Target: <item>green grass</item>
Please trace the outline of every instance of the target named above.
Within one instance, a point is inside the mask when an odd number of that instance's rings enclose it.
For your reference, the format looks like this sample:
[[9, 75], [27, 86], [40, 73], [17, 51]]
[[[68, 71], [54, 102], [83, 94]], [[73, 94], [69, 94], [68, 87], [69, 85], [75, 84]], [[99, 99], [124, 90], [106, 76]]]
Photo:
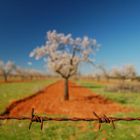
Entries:
[[[112, 100], [112, 101], [120, 103], [123, 106], [128, 106], [133, 108], [137, 110], [140, 110], [140, 93], [124, 93], [106, 92], [105, 89], [105, 85], [103, 85], [93, 81], [92, 82], [86, 81], [80, 81], [77, 83], [79, 83], [85, 87], [86, 87], [93, 91], [97, 94], [99, 94], [103, 96]], [[139, 128], [140, 122], [136, 121], [132, 121], [134, 122], [118, 122], [116, 123], [118, 128], [114, 131], [111, 131], [109, 127], [105, 125], [104, 125], [103, 129], [107, 131], [106, 136], [106, 138], [110, 140], [110, 139], [121, 140], [131, 140], [140, 139], [140, 132], [139, 134], [140, 126]], [[119, 113], [112, 116], [125, 117], [140, 117], [140, 115], [139, 111], [137, 112], [123, 113]]]
[[[49, 122], [44, 122], [44, 127], [42, 131], [40, 129], [40, 124], [38, 123], [33, 123], [32, 126], [31, 130], [28, 130], [29, 121], [6, 120], [2, 121], [0, 121], [0, 140], [26, 140], [24, 139], [31, 140], [101, 140], [105, 139], [108, 140], [136, 140], [140, 139], [140, 122], [136, 121], [130, 122], [116, 122], [116, 128], [114, 131], [110, 124], [103, 124], [101, 130], [99, 131], [95, 129], [95, 121], [94, 123], [90, 122], [53, 122], [55, 121]], [[39, 82], [24, 83], [20, 83], [4, 84], [0, 85], [0, 94], [2, 95], [0, 99], [0, 110], [3, 110], [6, 105], [10, 103], [10, 101], [24, 97], [29, 95], [40, 89], [52, 81], [37, 81]], [[140, 104], [139, 106], [140, 98], [140, 94], [132, 93], [117, 93], [105, 92], [104, 89], [105, 86], [95, 82], [82, 81], [78, 81], [78, 83], [92, 90], [97, 93], [102, 95], [108, 98], [125, 106], [128, 106], [133, 107], [137, 109], [140, 109]], [[130, 113], [124, 113], [126, 114], [120, 113], [114, 115], [114, 116], [123, 117], [129, 116], [136, 117], [140, 116], [140, 112], [132, 112]], [[57, 115], [57, 117], [62, 117], [61, 115]], [[5, 93], [6, 95], [3, 94]]]
[[140, 108], [140, 93], [123, 93], [109, 92], [105, 91], [105, 87], [107, 86], [103, 85], [102, 85], [93, 81], [94, 82], [89, 81], [91, 82], [86, 81], [82, 82], [84, 81], [79, 81], [78, 84], [80, 84], [85, 87], [88, 88], [97, 94], [99, 94], [105, 96], [105, 97], [110, 99], [116, 102], [120, 103], [124, 105], [130, 106], [138, 108]]
[[33, 124], [30, 130], [28, 129], [29, 121], [20, 121], [14, 120], [16, 121], [1, 121], [0, 132], [0, 139], [3, 140], [35, 140], [84, 140], [103, 140], [101, 139], [105, 138], [108, 140], [133, 140], [140, 139], [140, 131], [139, 122], [132, 122], [134, 123], [126, 122], [117, 122], [116, 125], [117, 128], [115, 130], [109, 125], [103, 124], [101, 130], [99, 131], [95, 129], [94, 128], [95, 123], [81, 122], [45, 122], [44, 125], [42, 132], [40, 129], [40, 124], [38, 123], [33, 123]]
[[44, 80], [40, 81], [36, 81], [28, 82], [12, 83], [0, 83], [0, 112], [4, 111], [5, 107], [11, 103], [12, 101], [20, 99], [30, 95], [40, 90], [46, 86], [54, 81], [55, 80]]

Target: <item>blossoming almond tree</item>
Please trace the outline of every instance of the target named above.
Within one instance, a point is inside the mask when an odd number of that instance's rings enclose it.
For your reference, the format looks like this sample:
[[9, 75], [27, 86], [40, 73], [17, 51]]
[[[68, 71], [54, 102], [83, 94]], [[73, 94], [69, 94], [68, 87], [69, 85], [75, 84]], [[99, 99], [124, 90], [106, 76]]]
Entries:
[[125, 65], [120, 68], [114, 68], [112, 71], [112, 76], [116, 78], [122, 79], [124, 81], [126, 79], [132, 79], [132, 80], [136, 78], [137, 74], [136, 70], [134, 66], [135, 65], [130, 64], [126, 64], [128, 65]]
[[0, 61], [0, 70], [4, 78], [5, 82], [9, 81], [8, 80], [8, 77], [11, 73], [12, 72], [16, 69], [16, 66], [12, 61], [8, 61], [8, 62], [4, 64], [4, 62], [2, 61]]
[[96, 50], [99, 46], [96, 41], [96, 39], [91, 39], [86, 36], [85, 36], [82, 38], [78, 37], [73, 39], [71, 34], [64, 35], [66, 34], [61, 33], [57, 33], [54, 29], [54, 31], [51, 31], [47, 32], [47, 40], [44, 46], [38, 47], [35, 49], [30, 53], [30, 57], [34, 57], [37, 59], [41, 59], [39, 58], [45, 57], [45, 59], [49, 68], [50, 68], [55, 72], [62, 76], [65, 80], [64, 100], [69, 100], [69, 96], [68, 83], [69, 78], [75, 74], [76, 74], [78, 67], [81, 62], [89, 62], [91, 63], [94, 58], [94, 57]]

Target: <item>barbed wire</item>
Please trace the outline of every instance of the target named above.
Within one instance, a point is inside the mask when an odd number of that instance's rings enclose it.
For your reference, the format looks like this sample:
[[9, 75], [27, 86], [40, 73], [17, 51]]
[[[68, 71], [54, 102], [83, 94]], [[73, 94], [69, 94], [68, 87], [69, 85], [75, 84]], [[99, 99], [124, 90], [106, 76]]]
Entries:
[[15, 116], [0, 116], [0, 120], [13, 120], [11, 119], [20, 120], [30, 120], [29, 127], [30, 130], [33, 122], [38, 122], [42, 125], [40, 127], [42, 131], [43, 127], [43, 122], [46, 121], [88, 121], [86, 122], [98, 121], [99, 125], [98, 127], [100, 131], [101, 127], [101, 126], [103, 123], [110, 124], [111, 124], [114, 130], [116, 128], [115, 125], [115, 123], [113, 122], [118, 121], [140, 121], [140, 117], [135, 118], [129, 117], [122, 118], [118, 117], [109, 117], [104, 114], [105, 115], [100, 116], [97, 114], [95, 113], [97, 112], [93, 112], [93, 114], [95, 118], [75, 118], [77, 117], [69, 118], [58, 118], [43, 116], [36, 115], [34, 112], [34, 108], [33, 108], [31, 113], [31, 117], [19, 116], [15, 117], [17, 116], [13, 117]]

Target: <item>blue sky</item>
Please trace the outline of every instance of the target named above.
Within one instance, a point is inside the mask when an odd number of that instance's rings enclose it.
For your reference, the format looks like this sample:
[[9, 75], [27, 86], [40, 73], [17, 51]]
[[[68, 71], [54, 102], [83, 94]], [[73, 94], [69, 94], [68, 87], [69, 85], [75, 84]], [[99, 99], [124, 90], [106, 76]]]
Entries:
[[[134, 64], [136, 67], [138, 72], [140, 73], [140, 64], [139, 60], [140, 46], [140, 0], [0, 0], [0, 59], [5, 61], [9, 60], [13, 60], [17, 65], [24, 67], [29, 67], [26, 63], [30, 61], [33, 62], [32, 67], [39, 69], [43, 69], [43, 60], [37, 61], [28, 57], [31, 50], [38, 46], [41, 46], [45, 41], [46, 31], [55, 29], [59, 32], [67, 33], [71, 33], [74, 37], [87, 35], [90, 37], [95, 37], [102, 46], [99, 51], [96, 55], [96, 63], [102, 63], [111, 68], [117, 66], [121, 66], [125, 64]], [[87, 73], [93, 70], [86, 67], [81, 70]]]

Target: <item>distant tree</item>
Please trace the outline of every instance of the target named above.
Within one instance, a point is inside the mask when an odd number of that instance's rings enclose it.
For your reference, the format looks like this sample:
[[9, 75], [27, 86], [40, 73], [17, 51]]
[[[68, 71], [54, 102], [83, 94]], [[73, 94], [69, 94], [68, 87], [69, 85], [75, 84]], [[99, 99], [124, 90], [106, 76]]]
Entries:
[[128, 65], [123, 66], [122, 71], [122, 76], [126, 78], [124, 79], [132, 79], [136, 78], [136, 74], [137, 76], [136, 71], [136, 70], [134, 66], [135, 65], [130, 64]]
[[124, 81], [126, 79], [132, 79], [136, 78], [137, 72], [136, 74], [136, 70], [134, 66], [135, 65], [124, 65], [124, 66], [120, 68], [116, 68], [112, 69], [112, 76], [116, 78], [122, 79]]
[[121, 79], [121, 73], [119, 68], [113, 68], [111, 71], [111, 76], [112, 78]]
[[16, 66], [12, 61], [8, 61], [8, 62], [4, 64], [4, 62], [2, 61], [0, 61], [0, 70], [2, 75], [3, 75], [5, 82], [9, 81], [8, 80], [8, 76], [16, 69]]
[[77, 37], [76, 39], [72, 38], [71, 34], [65, 35], [62, 33], [58, 33], [55, 31], [49, 31], [47, 34], [47, 39], [46, 43], [42, 47], [34, 49], [30, 54], [31, 57], [36, 57], [34, 58], [38, 59], [42, 57], [46, 57], [47, 63], [49, 68], [50, 68], [57, 73], [63, 78], [65, 79], [65, 85], [64, 96], [64, 100], [69, 100], [69, 96], [68, 81], [70, 77], [76, 74], [78, 67], [81, 62], [90, 62], [91, 64], [91, 58], [93, 58], [97, 48], [99, 46], [96, 41], [96, 39], [90, 39], [86, 36], [82, 38]]
[[110, 78], [110, 73], [106, 68], [104, 65], [99, 65], [98, 67], [101, 72], [101, 76], [104, 77], [108, 82]]
[[16, 72], [21, 78], [23, 80], [28, 79], [33, 80], [35, 78], [36, 79], [40, 79], [46, 75], [41, 72], [35, 69], [24, 69], [20, 67], [17, 67]]
[[22, 79], [20, 80], [25, 80], [28, 76], [28, 71], [27, 70], [22, 68], [18, 66], [16, 70], [17, 75]]
[[39, 78], [43, 77], [43, 73], [35, 69], [28, 69], [27, 72], [28, 74], [28, 78], [29, 76], [31, 80], [36, 79], [41, 79]]
[[98, 72], [97, 72], [92, 76], [98, 81], [102, 80], [101, 79], [101, 74]]

